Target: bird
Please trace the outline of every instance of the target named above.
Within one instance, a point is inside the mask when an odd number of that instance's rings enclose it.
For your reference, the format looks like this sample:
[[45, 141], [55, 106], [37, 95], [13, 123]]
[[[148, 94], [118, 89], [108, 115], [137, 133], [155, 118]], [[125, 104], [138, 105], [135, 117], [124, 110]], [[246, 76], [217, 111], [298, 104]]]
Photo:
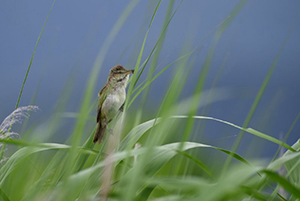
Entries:
[[108, 125], [113, 119], [119, 111], [123, 112], [124, 105], [126, 97], [126, 88], [128, 83], [129, 77], [131, 73], [133, 74], [135, 70], [129, 70], [125, 69], [122, 65], [117, 65], [110, 69], [110, 71], [106, 85], [102, 88], [98, 94], [99, 99], [98, 103], [97, 112], [97, 126], [93, 140], [93, 144], [97, 142], [100, 144], [104, 137], [106, 129], [109, 131], [111, 131], [108, 127]]

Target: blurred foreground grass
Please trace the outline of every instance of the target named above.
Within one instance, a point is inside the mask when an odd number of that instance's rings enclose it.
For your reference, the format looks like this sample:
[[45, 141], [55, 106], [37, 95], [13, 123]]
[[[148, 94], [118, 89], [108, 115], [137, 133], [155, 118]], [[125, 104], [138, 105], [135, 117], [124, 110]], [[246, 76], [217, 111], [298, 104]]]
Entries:
[[[285, 139], [281, 141], [248, 126], [280, 56], [280, 50], [271, 67], [258, 93], [246, 120], [243, 126], [239, 126], [234, 123], [211, 117], [197, 115], [199, 109], [217, 100], [221, 100], [228, 94], [220, 89], [212, 89], [209, 93], [202, 90], [218, 41], [226, 29], [247, 2], [241, 0], [227, 18], [206, 36], [214, 34], [212, 44], [208, 52], [192, 96], [182, 101], [178, 101], [188, 74], [192, 72], [189, 66], [193, 65], [192, 55], [199, 48], [200, 44], [186, 54], [186, 50], [193, 46], [187, 42], [187, 47], [182, 48], [184, 53], [176, 60], [157, 72], [158, 60], [167, 29], [182, 2], [175, 6], [174, 1], [170, 1], [159, 38], [145, 61], [141, 61], [147, 38], [161, 1], [159, 1], [154, 11], [138, 55], [134, 74], [129, 85], [125, 111], [110, 125], [114, 130], [114, 135], [106, 135], [106, 140], [99, 145], [92, 145], [93, 132], [88, 133], [87, 124], [95, 107], [94, 94], [96, 80], [109, 47], [126, 19], [139, 1], [133, 0], [128, 5], [112, 29], [96, 59], [86, 86], [85, 93], [78, 113], [66, 113], [65, 110], [71, 88], [68, 84], [60, 100], [57, 109], [50, 119], [46, 130], [36, 130], [32, 128], [24, 133], [28, 136], [35, 132], [44, 137], [34, 140], [14, 140], [10, 138], [11, 126], [2, 129], [0, 140], [2, 144], [1, 155], [2, 159], [6, 144], [12, 145], [18, 148], [9, 158], [1, 163], [0, 176], [0, 199], [5, 200], [120, 200], [124, 201], [141, 200], [250, 200], [300, 200], [300, 140], [291, 146], [285, 144]], [[223, 124], [240, 130], [239, 136], [231, 150], [197, 142], [191, 142], [192, 138], [200, 121], [214, 121], [216, 126]], [[287, 150], [284, 154], [273, 153], [275, 158], [271, 161], [244, 158], [236, 152], [244, 132], [279, 145]], [[172, 66], [174, 74], [167, 92], [153, 119], [143, 122], [145, 114], [143, 109], [146, 102], [151, 84], [157, 77]], [[60, 122], [67, 116], [77, 119], [70, 137], [65, 143], [50, 143], [46, 140], [57, 134]], [[220, 153], [220, 158], [200, 157], [198, 153], [210, 153], [205, 150], [213, 150]], [[23, 87], [25, 83], [34, 57], [33, 53], [16, 106], [18, 110]], [[148, 69], [147, 78], [138, 85], [139, 78]], [[206, 163], [206, 159], [215, 161], [216, 168]], [[287, 135], [287, 137], [299, 119], [299, 114]], [[12, 124], [17, 115], [13, 114], [9, 120]], [[136, 110], [127, 112], [128, 108], [134, 105]], [[138, 96], [142, 96], [139, 104], [135, 101]], [[224, 156], [228, 156], [226, 161], [220, 159]], [[47, 21], [47, 19], [40, 35], [41, 36]], [[39, 42], [39, 37], [34, 53]], [[235, 159], [233, 164], [230, 159]], [[284, 166], [286, 171], [282, 171]]]

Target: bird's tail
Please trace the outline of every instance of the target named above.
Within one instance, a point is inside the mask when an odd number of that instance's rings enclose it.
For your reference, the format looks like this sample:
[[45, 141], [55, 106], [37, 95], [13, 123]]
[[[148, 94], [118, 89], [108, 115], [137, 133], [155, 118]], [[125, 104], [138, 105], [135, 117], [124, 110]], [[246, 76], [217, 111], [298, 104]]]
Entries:
[[105, 125], [103, 128], [100, 123], [100, 121], [97, 125], [97, 128], [93, 139], [93, 143], [99, 142], [98, 143], [100, 144], [103, 139], [105, 132], [106, 128], [105, 130]]

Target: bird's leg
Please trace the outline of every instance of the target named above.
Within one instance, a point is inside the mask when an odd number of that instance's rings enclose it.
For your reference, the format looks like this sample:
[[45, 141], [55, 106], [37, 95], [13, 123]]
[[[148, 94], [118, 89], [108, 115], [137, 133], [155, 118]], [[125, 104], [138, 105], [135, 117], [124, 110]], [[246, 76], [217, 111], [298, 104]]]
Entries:
[[107, 125], [107, 129], [110, 134], [113, 135], [113, 129], [108, 128], [108, 127]]
[[105, 126], [108, 132], [112, 135], [113, 135], [113, 130], [108, 127], [108, 123], [112, 122], [111, 121], [110, 119], [108, 122], [105, 120]]
[[124, 108], [124, 106], [125, 102], [124, 102], [119, 109], [119, 111], [123, 112]]

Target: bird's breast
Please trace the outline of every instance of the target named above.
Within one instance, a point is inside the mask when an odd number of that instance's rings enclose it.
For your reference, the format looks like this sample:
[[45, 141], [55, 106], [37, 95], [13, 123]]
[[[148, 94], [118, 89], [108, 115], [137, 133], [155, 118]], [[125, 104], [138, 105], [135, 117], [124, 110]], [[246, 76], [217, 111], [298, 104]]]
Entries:
[[101, 114], [105, 116], [107, 120], [113, 119], [124, 102], [126, 97], [126, 93], [125, 90], [120, 90], [114, 90], [112, 93], [108, 94], [104, 102], [103, 103], [101, 110]]

